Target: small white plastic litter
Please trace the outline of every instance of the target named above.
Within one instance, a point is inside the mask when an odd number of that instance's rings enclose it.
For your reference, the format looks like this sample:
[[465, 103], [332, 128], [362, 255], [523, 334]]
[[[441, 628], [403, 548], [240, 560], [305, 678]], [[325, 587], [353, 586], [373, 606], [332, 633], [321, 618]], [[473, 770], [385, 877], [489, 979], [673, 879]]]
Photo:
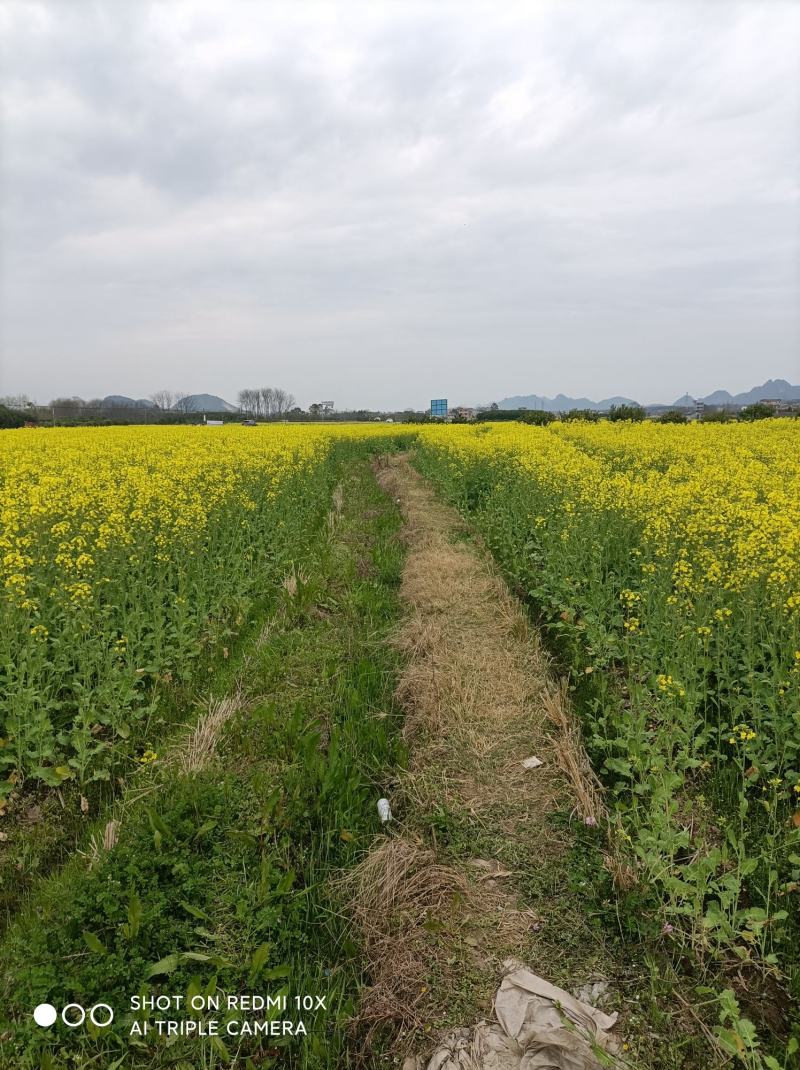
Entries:
[[377, 809], [381, 822], [384, 824], [392, 820], [392, 814], [389, 801], [385, 798], [380, 798], [377, 803]]
[[534, 755], [523, 760], [522, 763], [522, 767], [528, 770], [537, 768], [544, 764], [542, 760]]

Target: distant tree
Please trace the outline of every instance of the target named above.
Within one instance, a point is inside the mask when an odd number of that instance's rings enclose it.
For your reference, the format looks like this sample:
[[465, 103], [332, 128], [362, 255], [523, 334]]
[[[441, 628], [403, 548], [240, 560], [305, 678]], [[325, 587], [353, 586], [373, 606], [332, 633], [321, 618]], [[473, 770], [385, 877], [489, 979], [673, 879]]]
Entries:
[[292, 394], [279, 388], [264, 387], [255, 389], [249, 388], [239, 391], [238, 398], [239, 406], [242, 412], [258, 419], [285, 415], [296, 408], [296, 400]]
[[260, 401], [260, 391], [251, 389], [244, 389], [239, 391], [238, 396], [238, 403], [242, 414], [255, 418], [260, 415], [261, 402]]
[[755, 403], [744, 407], [738, 414], [738, 420], [748, 422], [770, 418], [775, 415], [773, 408], [760, 402]]
[[623, 405], [613, 405], [609, 411], [608, 418], [611, 421], [627, 421], [642, 422], [646, 417], [645, 411], [641, 406], [621, 404]]
[[600, 419], [600, 415], [597, 411], [589, 409], [573, 409], [561, 414], [562, 421], [575, 421], [596, 422]]
[[20, 394], [0, 397], [0, 405], [13, 410], [25, 411], [33, 409], [35, 405], [34, 401], [27, 395], [23, 394]]
[[51, 400], [49, 406], [56, 421], [69, 424], [84, 423], [91, 414], [85, 413], [86, 403], [81, 397], [59, 397]]
[[706, 423], [711, 422], [727, 423], [731, 421], [733, 417], [730, 411], [726, 409], [719, 409], [715, 410], [705, 409], [701, 418], [702, 422]]
[[[540, 410], [519, 409], [499, 409], [495, 411], [489, 410], [478, 411], [476, 414], [476, 421], [525, 421], [532, 411], [541, 411]], [[437, 422], [435, 417], [433, 422]]]
[[173, 411], [184, 413], [192, 412], [190, 397], [188, 394], [181, 393], [172, 406]]
[[273, 388], [269, 387], [262, 387], [259, 391], [260, 405], [259, 414], [265, 417], [269, 417], [273, 415], [275, 410], [275, 393]]
[[492, 402], [488, 409], [492, 412], [495, 412], [499, 411], [499, 404], [496, 402]]
[[0, 403], [0, 428], [5, 429], [21, 427], [25, 425], [27, 418], [18, 409], [9, 407], [4, 404]]
[[676, 424], [684, 424], [688, 422], [687, 417], [684, 413], [676, 409], [670, 409], [661, 414], [657, 419], [657, 422], [667, 424], [671, 423]]
[[290, 393], [277, 387], [273, 392], [273, 399], [275, 414], [281, 416], [289, 412], [295, 404], [295, 397]]
[[319, 403], [312, 403], [309, 407], [309, 414], [313, 417], [319, 417], [322, 411], [322, 405]]
[[546, 425], [554, 421], [556, 417], [554, 413], [546, 410], [529, 410], [521, 418], [523, 423], [541, 426]]
[[183, 396], [181, 393], [170, 390], [159, 390], [150, 395], [149, 398], [161, 411], [168, 411], [174, 409]]
[[49, 404], [50, 407], [61, 411], [65, 413], [76, 414], [85, 408], [86, 402], [81, 397], [58, 397], [51, 400]]

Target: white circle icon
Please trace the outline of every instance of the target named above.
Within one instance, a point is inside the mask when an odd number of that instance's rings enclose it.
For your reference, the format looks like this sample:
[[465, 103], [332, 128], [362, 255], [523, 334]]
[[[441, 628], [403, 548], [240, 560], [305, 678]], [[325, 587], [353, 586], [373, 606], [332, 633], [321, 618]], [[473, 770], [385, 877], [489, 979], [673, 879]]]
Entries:
[[[67, 1005], [62, 1009], [61, 1016], [63, 1023], [70, 1028], [76, 1028], [84, 1023], [86, 1016], [86, 1011], [82, 1006], [76, 1003], [72, 1003]], [[79, 1011], [80, 1017], [75, 1020], [70, 1020], [67, 1015], [67, 1011], [72, 1011], [73, 1009]]]
[[[96, 1026], [100, 1028], [104, 1028], [110, 1025], [114, 1017], [113, 1009], [107, 1004], [99, 1003], [91, 1008], [89, 1015], [91, 1022]], [[97, 1021], [96, 1012], [101, 1008], [107, 1011], [107, 1017], [105, 1021]]]
[[57, 1017], [57, 1012], [55, 1007], [48, 1003], [41, 1003], [33, 1010], [33, 1017], [36, 1024], [42, 1027], [47, 1028], [53, 1025]]

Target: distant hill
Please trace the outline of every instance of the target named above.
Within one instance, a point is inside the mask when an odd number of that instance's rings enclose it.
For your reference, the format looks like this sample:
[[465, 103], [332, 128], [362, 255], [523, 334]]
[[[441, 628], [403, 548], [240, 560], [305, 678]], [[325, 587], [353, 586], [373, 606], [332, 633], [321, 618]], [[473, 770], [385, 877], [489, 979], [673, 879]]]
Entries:
[[[800, 400], [800, 385], [794, 385], [782, 379], [770, 379], [761, 385], [733, 396], [726, 390], [717, 390], [702, 398], [694, 398], [687, 393], [670, 404], [646, 406], [649, 409], [692, 408], [699, 399], [712, 406], [745, 406], [764, 399]], [[639, 403], [629, 398], [616, 396], [597, 401], [586, 398], [574, 398], [559, 394], [552, 398], [533, 394], [508, 397], [498, 402], [499, 409], [542, 409], [554, 412], [564, 412], [573, 409], [587, 409], [597, 411], [607, 411], [613, 405], [635, 405]]]
[[104, 405], [111, 408], [115, 407], [120, 408], [124, 407], [145, 408], [151, 409], [156, 407], [155, 403], [148, 399], [135, 399], [122, 395], [109, 395], [103, 398]]
[[[767, 399], [793, 400], [800, 399], [800, 385], [793, 385], [782, 379], [769, 379], [764, 383], [749, 390], [732, 396], [727, 390], [717, 390], [701, 399], [708, 405], [722, 406], [727, 405], [750, 405], [760, 400]], [[694, 404], [694, 399], [689, 398], [689, 402], [685, 402], [686, 395], [673, 404], [681, 406]]]
[[220, 397], [204, 393], [200, 394], [189, 395], [181, 399], [173, 408], [186, 412], [238, 412], [237, 408]]
[[498, 403], [500, 409], [541, 409], [553, 412], [564, 412], [574, 409], [586, 409], [598, 411], [602, 411], [610, 409], [612, 405], [635, 405], [639, 403], [629, 398], [617, 396], [609, 398], [596, 402], [586, 398], [574, 398], [559, 394], [553, 398], [535, 395], [515, 396], [504, 399]]

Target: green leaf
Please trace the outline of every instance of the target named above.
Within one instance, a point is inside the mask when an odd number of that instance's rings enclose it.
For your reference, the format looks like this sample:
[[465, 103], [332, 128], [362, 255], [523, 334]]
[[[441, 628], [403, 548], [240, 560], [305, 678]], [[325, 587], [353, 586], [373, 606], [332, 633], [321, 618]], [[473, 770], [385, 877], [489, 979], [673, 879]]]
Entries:
[[137, 935], [139, 930], [142, 914], [142, 905], [136, 892], [133, 892], [130, 897], [127, 912], [128, 924], [123, 926], [123, 933], [127, 940], [133, 940]]
[[742, 1044], [735, 1032], [726, 1028], [718, 1027], [715, 1031], [718, 1041], [727, 1052], [734, 1055], [739, 1055], [743, 1048]]
[[179, 957], [177, 953], [172, 953], [150, 967], [146, 974], [147, 979], [158, 976], [171, 974], [178, 967]]
[[161, 817], [152, 809], [146, 807], [146, 811], [152, 830], [165, 839], [170, 839], [172, 835], [169, 829]]
[[199, 908], [185, 901], [180, 901], [180, 905], [191, 915], [199, 920], [208, 920], [208, 915]]
[[610, 770], [631, 779], [633, 773], [632, 768], [629, 762], [623, 759], [608, 757], [604, 763], [605, 767]]
[[229, 970], [234, 968], [232, 963], [218, 955], [210, 956], [210, 962], [219, 969]]
[[204, 939], [214, 941], [221, 939], [218, 935], [202, 927], [195, 927], [194, 932]]
[[213, 1036], [211, 1039], [211, 1045], [214, 1047], [225, 1063], [230, 1063], [231, 1059], [228, 1050], [219, 1036]]
[[84, 941], [89, 949], [96, 954], [105, 955], [108, 953], [105, 946], [96, 935], [88, 931], [84, 930], [82, 934]]
[[41, 766], [34, 769], [32, 775], [41, 780], [50, 787], [58, 787], [67, 779], [73, 776], [72, 770], [65, 766], [53, 767]]
[[252, 979], [255, 979], [263, 968], [268, 958], [271, 947], [270, 943], [265, 942], [258, 947], [253, 954], [251, 961], [250, 974]]
[[293, 886], [296, 874], [294, 869], [289, 869], [283, 875], [275, 888], [275, 895], [281, 895], [286, 894]]

